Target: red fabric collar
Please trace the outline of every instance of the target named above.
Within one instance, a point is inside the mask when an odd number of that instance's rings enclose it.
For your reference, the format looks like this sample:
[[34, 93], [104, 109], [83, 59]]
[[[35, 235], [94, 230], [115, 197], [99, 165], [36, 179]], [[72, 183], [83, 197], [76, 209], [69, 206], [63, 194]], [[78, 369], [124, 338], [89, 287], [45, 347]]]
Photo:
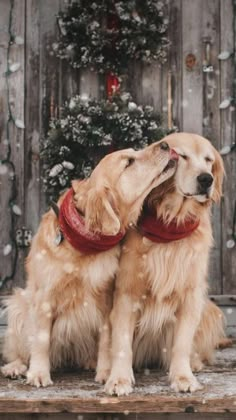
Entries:
[[199, 219], [191, 220], [192, 219], [187, 220], [183, 223], [177, 225], [176, 218], [168, 224], [165, 223], [162, 218], [158, 218], [154, 215], [149, 213], [143, 215], [138, 225], [141, 232], [143, 236], [156, 243], [166, 243], [182, 239], [187, 237], [191, 235], [194, 230], [198, 227], [200, 222]]
[[69, 243], [76, 249], [83, 253], [95, 253], [105, 251], [110, 249], [119, 243], [124, 236], [124, 233], [120, 232], [114, 236], [103, 235], [91, 232], [87, 230], [86, 231], [84, 218], [80, 215], [74, 204], [73, 197], [73, 189], [71, 188], [67, 193], [60, 207], [59, 216], [59, 225], [62, 233]]

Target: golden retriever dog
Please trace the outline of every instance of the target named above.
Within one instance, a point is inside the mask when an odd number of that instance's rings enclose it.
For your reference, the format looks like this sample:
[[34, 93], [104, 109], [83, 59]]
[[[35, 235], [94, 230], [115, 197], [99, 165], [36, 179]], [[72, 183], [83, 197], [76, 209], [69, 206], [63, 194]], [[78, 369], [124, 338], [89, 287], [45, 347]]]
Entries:
[[137, 221], [144, 199], [153, 188], [173, 175], [176, 165], [177, 154], [164, 142], [154, 144], [141, 151], [130, 149], [119, 151], [106, 156], [98, 165], [88, 179], [81, 181], [72, 181], [72, 188], [61, 197], [58, 203], [58, 213], [52, 209], [45, 214], [32, 244], [26, 264], [28, 279], [26, 288], [16, 290], [13, 296], [7, 301], [8, 325], [4, 348], [4, 358], [8, 363], [0, 369], [6, 377], [17, 377], [24, 374], [27, 378], [27, 383], [37, 387], [51, 385], [50, 369], [63, 365], [75, 364], [81, 367], [96, 366], [98, 352], [97, 381], [104, 381], [110, 368], [109, 354], [105, 351], [110, 332], [108, 319], [112, 304], [114, 277], [118, 268], [120, 252], [120, 243], [128, 226]]
[[138, 230], [131, 229], [127, 236], [122, 250], [119, 271], [117, 275], [113, 309], [111, 314], [112, 334], [112, 370], [105, 387], [106, 393], [121, 395], [131, 393], [134, 380], [132, 365], [136, 367], [147, 366], [158, 362], [168, 370], [171, 386], [174, 390], [183, 392], [199, 390], [201, 386], [191, 371], [201, 369], [203, 360], [210, 361], [214, 348], [224, 336], [222, 313], [207, 297], [207, 280], [209, 252], [213, 242], [211, 226], [211, 202], [220, 200], [224, 170], [221, 157], [209, 141], [197, 135], [185, 133], [174, 133], [162, 139], [179, 154], [179, 162], [174, 176], [150, 193], [145, 203], [142, 215], [138, 223]]

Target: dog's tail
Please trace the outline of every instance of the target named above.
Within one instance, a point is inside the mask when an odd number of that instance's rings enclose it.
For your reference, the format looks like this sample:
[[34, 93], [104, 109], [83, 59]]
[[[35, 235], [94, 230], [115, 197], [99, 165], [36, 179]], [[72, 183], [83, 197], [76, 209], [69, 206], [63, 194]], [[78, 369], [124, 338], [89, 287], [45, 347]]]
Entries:
[[226, 320], [224, 315], [221, 309], [214, 303], [208, 299], [206, 302], [198, 329], [195, 335], [194, 343], [194, 347], [202, 362], [210, 364], [214, 361], [214, 349], [219, 348], [227, 347], [232, 345], [232, 341], [226, 337], [225, 329], [226, 325]]
[[8, 362], [11, 362], [19, 358], [20, 358], [24, 361], [28, 361], [29, 356], [27, 346], [28, 338], [24, 332], [24, 324], [26, 316], [25, 315], [27, 311], [27, 301], [25, 297], [25, 290], [18, 288], [14, 290], [14, 294], [5, 300], [4, 304], [7, 315], [7, 321], [8, 325], [5, 336], [3, 347], [3, 359]]

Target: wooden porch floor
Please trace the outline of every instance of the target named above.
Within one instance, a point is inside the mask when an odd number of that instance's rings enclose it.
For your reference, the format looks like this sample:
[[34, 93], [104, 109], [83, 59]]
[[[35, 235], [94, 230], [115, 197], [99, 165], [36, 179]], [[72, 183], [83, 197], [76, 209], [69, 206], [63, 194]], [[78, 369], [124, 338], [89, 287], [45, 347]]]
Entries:
[[197, 376], [204, 386], [203, 391], [199, 391], [192, 394], [176, 394], [168, 385], [166, 373], [153, 370], [136, 373], [136, 384], [134, 393], [126, 397], [109, 397], [103, 393], [103, 386], [96, 384], [93, 379], [94, 372], [82, 372], [76, 371], [58, 372], [52, 375], [54, 383], [51, 387], [36, 389], [26, 385], [24, 379], [16, 380], [10, 380], [0, 377], [0, 413], [121, 413], [125, 414], [134, 413], [194, 413], [231, 413], [236, 412], [236, 345], [234, 347], [218, 351], [214, 366], [207, 368]]

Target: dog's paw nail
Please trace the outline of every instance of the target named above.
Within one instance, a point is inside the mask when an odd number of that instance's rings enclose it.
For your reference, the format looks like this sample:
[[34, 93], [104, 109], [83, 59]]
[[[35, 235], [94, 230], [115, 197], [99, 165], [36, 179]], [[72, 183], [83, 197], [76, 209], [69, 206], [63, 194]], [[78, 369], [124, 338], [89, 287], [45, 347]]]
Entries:
[[132, 382], [132, 377], [130, 378], [125, 378], [109, 379], [105, 386], [105, 392], [109, 394], [110, 395], [118, 395], [116, 396], [128, 395], [133, 391]]
[[25, 376], [25, 374], [27, 370], [27, 366], [22, 363], [18, 362], [20, 361], [17, 361], [6, 364], [1, 369], [2, 374], [6, 377], [9, 377], [13, 379], [16, 378], [23, 376]]
[[48, 372], [44, 373], [40, 372], [33, 372], [29, 371], [27, 374], [27, 379], [26, 383], [29, 385], [30, 385], [34, 386], [38, 388], [42, 386], [42, 387], [46, 387], [52, 385], [53, 383]]
[[105, 370], [101, 370], [97, 372], [95, 379], [95, 381], [102, 384], [106, 383], [107, 380], [110, 374], [110, 370], [104, 369]]
[[171, 384], [171, 389], [172, 389], [176, 392], [193, 392], [204, 389], [203, 388], [203, 387], [197, 380], [194, 376], [190, 377], [186, 377], [182, 376], [174, 379]]

